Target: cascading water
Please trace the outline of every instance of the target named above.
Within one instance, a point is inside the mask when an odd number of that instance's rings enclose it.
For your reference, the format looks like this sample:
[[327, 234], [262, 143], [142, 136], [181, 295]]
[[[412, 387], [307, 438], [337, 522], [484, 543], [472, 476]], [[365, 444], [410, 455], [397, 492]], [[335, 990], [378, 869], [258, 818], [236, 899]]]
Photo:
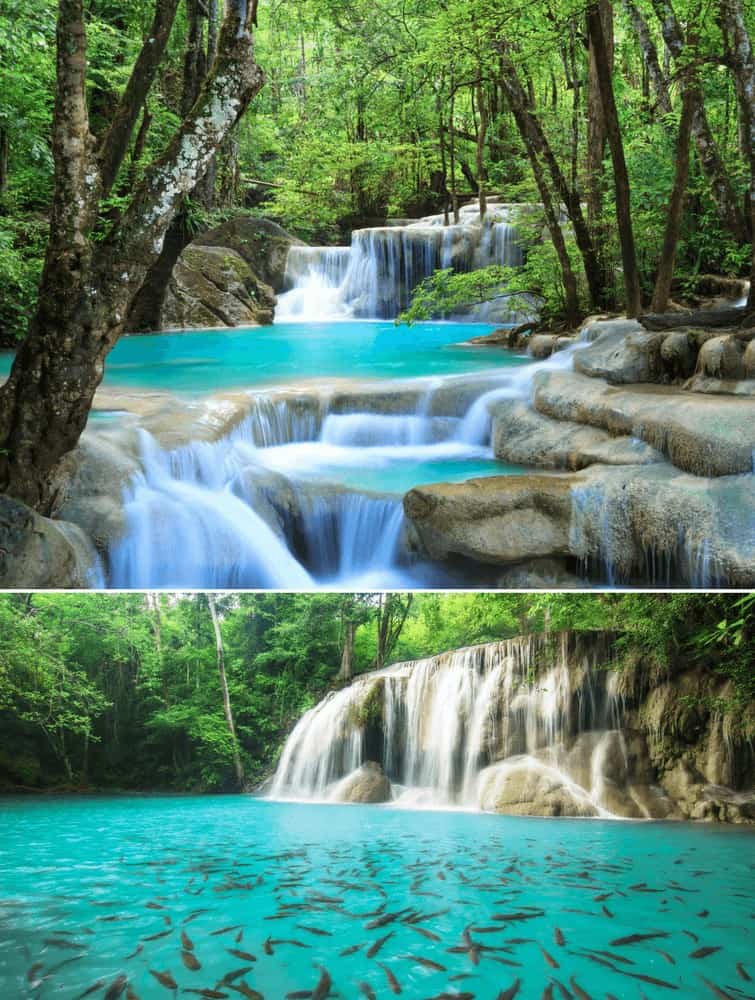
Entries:
[[573, 815], [607, 815], [607, 801], [627, 768], [623, 739], [624, 702], [610, 674], [600, 669], [609, 653], [606, 643], [581, 648], [571, 633], [555, 636], [532, 636], [460, 649], [426, 659], [399, 664], [358, 678], [348, 687], [331, 695], [300, 718], [286, 744], [269, 793], [275, 798], [338, 800], [349, 773], [357, 773], [370, 761], [381, 765], [392, 786], [392, 797], [401, 804], [493, 808], [507, 802], [526, 807], [532, 800], [542, 800], [549, 808]]
[[[286, 285], [289, 290], [279, 296], [276, 314], [278, 321], [304, 320], [313, 321], [353, 317], [370, 318], [393, 318], [408, 306], [413, 288], [439, 268], [452, 268], [457, 272], [465, 272], [492, 264], [520, 267], [524, 259], [513, 218], [518, 206], [492, 203], [481, 221], [476, 205], [462, 208], [459, 224], [443, 226], [443, 216], [431, 216], [405, 226], [383, 227], [354, 231], [350, 247], [290, 247], [286, 268]], [[503, 299], [475, 311], [475, 318], [498, 322], [516, 319]]]

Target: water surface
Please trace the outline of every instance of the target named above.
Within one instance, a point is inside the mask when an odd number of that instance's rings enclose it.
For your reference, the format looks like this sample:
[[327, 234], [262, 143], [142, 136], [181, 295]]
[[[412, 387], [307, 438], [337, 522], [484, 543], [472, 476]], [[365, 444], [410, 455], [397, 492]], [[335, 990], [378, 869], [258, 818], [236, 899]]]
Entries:
[[[6, 799], [0, 805], [0, 995], [75, 998], [101, 979], [92, 995], [101, 996], [118, 975], [126, 975], [137, 997], [169, 996], [148, 971], [170, 972], [181, 989], [217, 989], [231, 997], [241, 995], [220, 982], [225, 975], [246, 967], [242, 980], [269, 1000], [279, 1000], [292, 991], [313, 990], [325, 967], [332, 979], [331, 996], [356, 999], [364, 982], [380, 997], [390, 996], [386, 969], [395, 976], [405, 997], [424, 998], [458, 994], [490, 1000], [520, 979], [520, 998], [539, 998], [551, 979], [570, 987], [571, 977], [589, 997], [713, 997], [706, 980], [734, 998], [754, 993], [735, 968], [755, 976], [751, 938], [755, 911], [754, 832], [710, 826], [518, 818], [458, 812], [410, 812], [386, 807], [330, 806], [268, 802], [245, 797], [102, 798]], [[188, 935], [199, 970], [184, 967], [180, 932]], [[622, 944], [620, 940], [638, 934], [658, 936]], [[388, 935], [372, 958], [366, 951]]]

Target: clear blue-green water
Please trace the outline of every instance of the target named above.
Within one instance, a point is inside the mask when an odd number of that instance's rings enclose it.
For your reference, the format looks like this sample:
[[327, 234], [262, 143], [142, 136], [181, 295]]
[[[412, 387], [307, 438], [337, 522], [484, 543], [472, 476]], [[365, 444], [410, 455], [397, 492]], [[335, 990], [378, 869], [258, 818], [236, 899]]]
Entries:
[[[755, 836], [748, 830], [705, 826], [517, 818], [463, 813], [411, 812], [379, 807], [271, 803], [244, 797], [6, 799], [0, 805], [0, 996], [76, 997], [100, 981], [91, 995], [100, 996], [122, 974], [137, 997], [162, 997], [170, 994], [148, 971], [170, 972], [181, 990], [214, 990], [232, 997], [241, 995], [220, 981], [228, 974], [248, 966], [242, 982], [269, 1000], [280, 1000], [290, 992], [314, 990], [324, 967], [331, 978], [331, 997], [361, 997], [360, 983], [368, 984], [378, 998], [391, 995], [385, 968], [394, 975], [403, 996], [417, 999], [459, 994], [491, 1000], [520, 980], [520, 998], [548, 997], [547, 984], [556, 979], [570, 992], [553, 995], [626, 998], [752, 996], [755, 967], [751, 937], [755, 919]], [[189, 970], [182, 962], [182, 932], [189, 937], [199, 969]], [[634, 943], [619, 943], [635, 933], [663, 935]], [[390, 935], [371, 958], [367, 950], [385, 935]], [[634, 976], [649, 976], [665, 985], [651, 984]], [[236, 957], [230, 948], [255, 957]]]
[[[458, 374], [514, 365], [526, 360], [498, 350], [482, 347], [459, 347], [457, 343], [492, 331], [493, 325], [440, 322], [397, 327], [391, 322], [367, 321], [320, 322], [316, 323], [281, 323], [274, 326], [225, 330], [201, 330], [122, 338], [107, 358], [104, 383], [107, 387], [151, 390], [200, 395], [269, 384], [286, 384], [307, 379], [344, 377], [357, 379], [396, 378]], [[10, 371], [11, 355], [0, 353], [0, 378]]]

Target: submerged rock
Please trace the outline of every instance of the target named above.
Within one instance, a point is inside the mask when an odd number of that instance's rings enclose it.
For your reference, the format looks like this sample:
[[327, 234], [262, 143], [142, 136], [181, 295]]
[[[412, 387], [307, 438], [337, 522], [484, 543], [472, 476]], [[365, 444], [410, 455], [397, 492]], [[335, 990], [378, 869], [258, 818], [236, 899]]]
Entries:
[[356, 803], [382, 803], [390, 801], [392, 797], [391, 783], [385, 774], [381, 765], [373, 761], [368, 761], [337, 783], [332, 793], [331, 797], [334, 801]]

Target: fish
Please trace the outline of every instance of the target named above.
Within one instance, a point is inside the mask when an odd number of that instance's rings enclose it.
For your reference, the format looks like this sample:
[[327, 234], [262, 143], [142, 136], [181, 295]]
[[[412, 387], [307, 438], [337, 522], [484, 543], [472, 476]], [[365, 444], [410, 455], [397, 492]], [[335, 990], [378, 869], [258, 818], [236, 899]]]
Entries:
[[149, 972], [157, 981], [167, 989], [175, 990], [179, 987], [169, 971], [161, 972], [149, 969]]
[[694, 959], [701, 959], [706, 957], [721, 950], [721, 946], [707, 946], [696, 949], [687, 956]]
[[326, 968], [321, 967], [321, 975], [319, 980], [311, 994], [312, 1000], [324, 1000], [329, 994], [332, 983], [331, 977]]
[[106, 981], [103, 979], [99, 979], [85, 990], [77, 996], [76, 1000], [82, 1000], [104, 986]]
[[185, 930], [181, 930], [181, 942], [184, 950], [189, 951], [194, 951], [194, 945], [190, 937], [186, 934]]
[[204, 913], [209, 912], [208, 908], [202, 908], [193, 911], [184, 918], [183, 923], [185, 924], [191, 922]]
[[360, 950], [363, 946], [363, 944], [357, 944], [348, 947], [342, 950], [339, 954], [340, 957], [345, 957], [355, 953]]
[[196, 957], [191, 951], [183, 950], [181, 953], [181, 958], [184, 966], [191, 971], [197, 971], [201, 968], [201, 964]]
[[446, 967], [439, 963], [421, 956], [418, 956], [411, 954], [404, 957], [433, 971], [443, 972], [447, 971]]
[[736, 969], [738, 974], [740, 978], [746, 981], [751, 982], [752, 980], [751, 976], [747, 972], [744, 966], [740, 961], [736, 965]]
[[156, 910], [161, 910], [166, 909], [166, 907], [153, 901], [149, 901], [149, 902], [145, 904], [146, 908]]
[[286, 994], [286, 1000], [306, 1000], [306, 998], [311, 998], [312, 994], [312, 990], [299, 990], [297, 991], [293, 991]]
[[383, 914], [368, 922], [365, 926], [366, 929], [373, 929], [381, 927], [396, 920], [401, 916], [409, 912], [410, 908], [408, 907], [399, 911]]
[[221, 1000], [228, 997], [227, 993], [217, 990], [209, 988], [183, 988], [182, 993], [189, 993], [201, 996], [210, 1000]]
[[601, 908], [604, 915], [610, 919], [613, 919], [614, 914], [604, 903]]
[[396, 977], [390, 969], [384, 964], [379, 962], [378, 965], [382, 968], [388, 982], [389, 988], [393, 994], [398, 995], [402, 993], [402, 989]]
[[[411, 924], [407, 924], [411, 929], [420, 934], [429, 940], [436, 942], [441, 940], [440, 936], [424, 928]], [[486, 929], [478, 930], [477, 932], [484, 933]], [[500, 931], [500, 928], [493, 928], [493, 930]]]
[[366, 953], [368, 958], [373, 958], [380, 950], [387, 941], [393, 936], [394, 932], [391, 931], [373, 943]]
[[592, 1000], [589, 994], [579, 986], [576, 982], [574, 977], [571, 977], [569, 981], [572, 988], [578, 999], [579, 1000]]
[[541, 1000], [553, 1000], [553, 984], [549, 983], [544, 989], [541, 995]]
[[249, 1000], [264, 1000], [263, 995], [249, 986], [243, 979], [242, 982], [238, 984], [229, 984], [229, 988], [234, 990]]
[[700, 977], [702, 981], [718, 1000], [735, 1000], [733, 994], [728, 993], [703, 977]]
[[556, 926], [554, 929], [554, 938], [556, 945], [563, 946], [567, 943], [564, 935], [560, 928]]
[[143, 940], [146, 941], [152, 941], [160, 939], [166, 937], [172, 933], [172, 928], [144, 937]]
[[48, 947], [52, 947], [64, 949], [79, 950], [86, 950], [87, 946], [85, 944], [68, 940], [64, 938], [48, 938], [44, 940], [43, 944]]
[[496, 921], [509, 922], [532, 919], [544, 915], [544, 911], [540, 910], [536, 912], [515, 912], [508, 914], [501, 913], [499, 914], [492, 914], [491, 919]]
[[272, 941], [269, 936], [263, 943], [263, 949], [266, 954], [270, 956], [274, 955], [274, 950], [272, 945]]
[[539, 946], [542, 954], [544, 958], [548, 965], [552, 968], [560, 968], [559, 963], [541, 946]]
[[243, 925], [231, 925], [210, 932], [210, 936], [218, 936], [240, 928]]
[[306, 931], [314, 935], [323, 936], [332, 936], [332, 932], [330, 931], [311, 926], [296, 924], [298, 925], [294, 925], [299, 929]]
[[138, 996], [130, 986], [128, 986], [126, 992], [126, 1000], [139, 1000]]
[[252, 962], [256, 962], [256, 956], [246, 951], [234, 948], [230, 948], [226, 950], [232, 955], [242, 960]]
[[125, 990], [128, 983], [128, 977], [123, 974], [116, 977], [116, 978], [107, 990], [104, 997], [104, 1000], [117, 1000]]
[[366, 983], [362, 981], [358, 983], [358, 987], [360, 992], [366, 997], [370, 1000], [376, 1000], [376, 995], [373, 989]]
[[521, 984], [521, 980], [517, 977], [509, 988], [505, 990], [500, 991], [496, 999], [497, 1000], [512, 1000], [519, 992]]
[[660, 949], [654, 949], [657, 953], [661, 955], [669, 964], [674, 965], [676, 964], [675, 959], [668, 953]]
[[669, 932], [653, 932], [649, 933], [637, 933], [615, 939], [610, 942], [611, 947], [619, 947], [657, 938], [665, 938], [669, 936]]
[[30, 982], [36, 979], [37, 972], [43, 968], [44, 964], [43, 962], [36, 962], [31, 966], [27, 972], [26, 978]]

